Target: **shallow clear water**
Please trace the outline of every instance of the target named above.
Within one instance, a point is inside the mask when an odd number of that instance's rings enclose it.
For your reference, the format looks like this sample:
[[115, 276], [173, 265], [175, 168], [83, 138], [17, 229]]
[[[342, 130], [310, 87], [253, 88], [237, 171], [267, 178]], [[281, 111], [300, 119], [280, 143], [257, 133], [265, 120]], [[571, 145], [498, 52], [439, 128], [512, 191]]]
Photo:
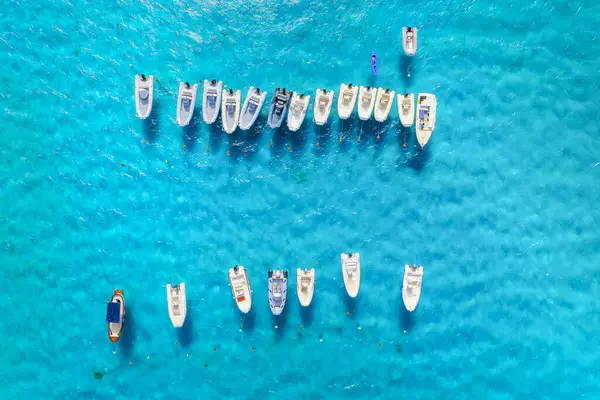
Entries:
[[[599, 3], [582, 1], [488, 2], [287, 1], [282, 3], [234, 0], [227, 2], [47, 1], [9, 2], [0, 9], [0, 78], [1, 128], [0, 196], [1, 280], [6, 288], [0, 296], [1, 359], [0, 398], [276, 398], [492, 398], [600, 397], [596, 371], [600, 357], [594, 338], [600, 327], [598, 253], [600, 151], [598, 135], [600, 45], [598, 39]], [[193, 125], [183, 130], [174, 124], [177, 80], [197, 81], [215, 77], [244, 94], [252, 84], [270, 92], [277, 86], [313, 94], [317, 86], [337, 90], [342, 81], [438, 95], [437, 127], [425, 151], [419, 151], [413, 132], [400, 129], [395, 103], [388, 124], [359, 123], [357, 117], [341, 126], [334, 109], [327, 127], [317, 131], [310, 110], [302, 130], [294, 134], [266, 129], [266, 106], [254, 130], [225, 135], [219, 125], [205, 126], [197, 109]], [[268, 308], [266, 270], [280, 264], [294, 276], [296, 267], [317, 268], [317, 290], [310, 310], [301, 310], [293, 287], [278, 331]], [[236, 262], [247, 266], [254, 291], [254, 311], [239, 333], [241, 318], [232, 301], [226, 271]], [[115, 355], [106, 335], [105, 305], [114, 288], [124, 288], [129, 318]], [[404, 263], [425, 265], [422, 299], [414, 314], [403, 313], [400, 290]], [[165, 298], [166, 282], [187, 283], [189, 311], [185, 327], [178, 334], [169, 323]], [[362, 284], [357, 302], [348, 301], [341, 278], [339, 255], [343, 250], [362, 253]], [[133, 74], [156, 76], [154, 113], [146, 123], [134, 117]], [[419, 50], [413, 61], [403, 58], [400, 42], [401, 25], [419, 27]], [[380, 74], [374, 81], [370, 73], [370, 51], [378, 51]]]

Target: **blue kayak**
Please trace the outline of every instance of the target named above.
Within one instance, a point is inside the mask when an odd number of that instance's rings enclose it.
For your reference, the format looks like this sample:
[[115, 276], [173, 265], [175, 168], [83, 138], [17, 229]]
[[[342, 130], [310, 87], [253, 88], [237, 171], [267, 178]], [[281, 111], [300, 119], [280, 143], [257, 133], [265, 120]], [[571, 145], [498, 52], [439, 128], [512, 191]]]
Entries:
[[376, 53], [373, 51], [371, 56], [372, 68], [373, 75], [377, 76], [378, 74], [378, 61]]

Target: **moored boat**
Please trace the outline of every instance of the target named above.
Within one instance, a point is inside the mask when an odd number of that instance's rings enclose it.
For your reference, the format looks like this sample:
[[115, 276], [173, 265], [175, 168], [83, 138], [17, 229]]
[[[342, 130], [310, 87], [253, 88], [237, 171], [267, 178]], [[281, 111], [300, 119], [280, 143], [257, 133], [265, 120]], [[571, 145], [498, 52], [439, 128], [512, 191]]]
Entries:
[[223, 85], [222, 81], [217, 82], [214, 78], [212, 81], [204, 80], [203, 88], [202, 107], [203, 119], [205, 123], [210, 124], [214, 123], [218, 117], [221, 104], [222, 89]]
[[314, 294], [315, 274], [315, 269], [303, 269], [297, 268], [297, 292], [299, 300], [302, 306], [307, 307], [309, 306], [312, 300]]
[[375, 102], [374, 117], [377, 122], [384, 122], [387, 118], [391, 109], [394, 100], [395, 92], [388, 89], [379, 88], [377, 91], [376, 101]]
[[408, 311], [411, 312], [415, 310], [420, 299], [423, 274], [423, 266], [411, 265], [413, 266], [405, 265], [403, 281], [402, 292], [403, 303]]
[[342, 253], [341, 258], [343, 279], [346, 290], [349, 296], [353, 298], [357, 296], [359, 291], [360, 285], [360, 253], [347, 253], [349, 254]]
[[117, 342], [121, 336], [124, 324], [125, 312], [125, 303], [123, 290], [115, 289], [110, 301], [107, 305], [107, 310], [106, 321], [108, 325], [108, 336], [112, 343]]
[[291, 96], [291, 92], [286, 92], [286, 89], [281, 90], [277, 88], [273, 96], [271, 104], [269, 111], [267, 122], [270, 128], [275, 129], [280, 127], [283, 120], [285, 119]]
[[415, 116], [414, 101], [414, 94], [410, 93], [411, 94], [406, 93], [404, 94], [398, 94], [398, 111], [401, 122], [404, 127], [409, 127], [413, 125]]
[[421, 147], [422, 150], [428, 142], [435, 128], [437, 102], [436, 98], [433, 94], [423, 93], [419, 93], [417, 98], [416, 125], [416, 134], [417, 140]]
[[243, 313], [247, 314], [250, 310], [252, 305], [252, 293], [247, 272], [243, 266], [235, 266], [229, 270], [228, 275], [229, 280], [232, 291], [233, 297], [239, 310]]
[[140, 78], [137, 74], [135, 77], [135, 95], [136, 115], [141, 119], [146, 119], [150, 114], [152, 110], [153, 100], [153, 75], [146, 77], [143, 73]]
[[414, 56], [417, 50], [417, 28], [407, 27], [402, 27], [402, 43], [404, 52], [408, 56]]
[[245, 130], [249, 130], [255, 122], [261, 110], [263, 105], [266, 98], [267, 92], [261, 92], [259, 88], [254, 88], [252, 85], [249, 89], [241, 110], [240, 114], [239, 125], [240, 129]]
[[224, 89], [222, 95], [222, 104], [221, 108], [222, 118], [222, 123], [223, 129], [226, 133], [231, 134], [235, 131], [238, 125], [240, 112], [240, 106], [241, 94], [240, 90], [235, 91], [235, 92], [231, 89], [228, 90]]
[[358, 113], [360, 120], [366, 120], [370, 119], [375, 105], [376, 95], [376, 89], [369, 86], [360, 86], [359, 94], [358, 99]]
[[348, 85], [344, 84], [341, 84], [338, 99], [338, 112], [339, 118], [343, 120], [348, 119], [351, 115], [355, 106], [358, 95], [358, 87], [353, 86], [350, 82]]
[[334, 91], [328, 91], [324, 89], [317, 89], [316, 91], [314, 107], [314, 120], [317, 125], [325, 125], [329, 117], [333, 101]]
[[287, 125], [289, 130], [293, 132], [298, 131], [304, 120], [309, 105], [310, 97], [303, 94], [298, 94], [296, 91], [292, 96], [290, 103], [290, 109], [288, 113], [287, 120]]
[[191, 85], [187, 82], [180, 82], [179, 86], [177, 106], [176, 121], [179, 126], [183, 127], [188, 126], [192, 118], [195, 106], [198, 84]]
[[187, 314], [186, 291], [185, 283], [182, 282], [178, 285], [167, 284], [166, 287], [167, 300], [169, 315], [171, 321], [174, 327], [178, 328], [183, 326]]

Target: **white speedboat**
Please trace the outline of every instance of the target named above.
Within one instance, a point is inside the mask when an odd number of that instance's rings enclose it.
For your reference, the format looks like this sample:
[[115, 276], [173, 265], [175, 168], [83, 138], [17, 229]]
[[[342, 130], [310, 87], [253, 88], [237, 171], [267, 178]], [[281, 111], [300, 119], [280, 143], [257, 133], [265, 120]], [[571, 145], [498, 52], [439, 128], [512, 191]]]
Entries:
[[246, 314], [250, 311], [252, 303], [252, 294], [247, 273], [243, 266], [235, 266], [229, 270], [228, 275], [229, 280], [232, 291], [233, 297], [240, 311]]
[[198, 83], [190, 86], [188, 82], [180, 82], [179, 86], [177, 106], [176, 121], [179, 126], [183, 127], [188, 126], [192, 118], [195, 106]]
[[370, 119], [375, 105], [376, 95], [376, 89], [369, 86], [361, 86], [359, 91], [358, 102], [358, 113], [360, 120], [366, 120]]
[[214, 78], [212, 81], [204, 80], [203, 89], [202, 107], [203, 119], [205, 123], [210, 124], [214, 123], [218, 117], [221, 104], [222, 89], [223, 85], [222, 81], [217, 82]]
[[344, 284], [346, 289], [349, 296], [353, 298], [357, 296], [360, 286], [360, 253], [350, 253], [346, 254], [342, 253], [341, 257], [342, 267], [342, 272]]
[[110, 301], [107, 306], [107, 310], [106, 321], [108, 325], [108, 335], [110, 340], [114, 343], [118, 341], [121, 336], [124, 324], [125, 312], [125, 304], [123, 290], [115, 289]]
[[251, 128], [260, 113], [262, 107], [266, 98], [267, 92], [261, 92], [259, 88], [254, 88], [252, 85], [249, 89], [241, 110], [239, 122], [239, 127], [243, 130], [247, 130]]
[[414, 56], [417, 50], [417, 28], [403, 27], [402, 30], [402, 42], [404, 51], [407, 56]]
[[394, 100], [395, 92], [388, 89], [379, 88], [377, 91], [377, 95], [375, 103], [374, 117], [377, 122], [384, 122], [387, 118], [391, 109]]
[[298, 94], [296, 91], [292, 96], [290, 104], [290, 109], [288, 113], [287, 120], [287, 126], [290, 131], [298, 131], [304, 120], [308, 108], [310, 97], [303, 94]]
[[140, 78], [137, 74], [135, 77], [135, 93], [136, 115], [141, 119], [146, 119], [150, 114], [152, 109], [153, 101], [153, 75], [146, 77], [143, 73]]
[[402, 292], [402, 296], [404, 304], [407, 310], [411, 312], [414, 311], [418, 304], [420, 298], [421, 292], [423, 272], [423, 266], [411, 265], [413, 266], [405, 265]]
[[299, 300], [302, 306], [307, 307], [309, 306], [312, 300], [314, 292], [315, 276], [315, 269], [304, 269], [297, 268], [297, 291]]
[[415, 114], [414, 105], [414, 94], [404, 93], [406, 94], [398, 94], [398, 111], [402, 125], [405, 127], [409, 127], [413, 125], [414, 121]]
[[167, 300], [169, 316], [174, 327], [178, 328], [182, 327], [186, 318], [187, 311], [186, 296], [186, 290], [185, 283], [181, 283], [172, 287], [171, 283], [166, 285]]
[[281, 90], [277, 88], [273, 96], [271, 104], [269, 111], [267, 123], [273, 129], [279, 128], [286, 115], [291, 96], [291, 92], [286, 92], [286, 89]]
[[314, 120], [317, 125], [325, 125], [329, 117], [333, 101], [334, 91], [330, 91], [328, 92], [324, 89], [317, 89], [316, 92], [314, 107]]
[[351, 82], [349, 85], [341, 84], [338, 99], [338, 112], [339, 118], [344, 120], [349, 118], [353, 111], [358, 96], [358, 87], [353, 86]]
[[241, 94], [240, 90], [235, 91], [235, 92], [231, 89], [227, 90], [223, 90], [222, 95], [222, 100], [221, 113], [223, 129], [226, 133], [231, 134], [235, 131], [238, 125], [240, 114], [240, 108]]
[[416, 133], [417, 139], [422, 149], [428, 142], [435, 127], [437, 99], [433, 94], [423, 93], [419, 93], [417, 99]]
[[287, 292], [287, 282], [288, 274], [286, 270], [278, 270], [268, 270], [268, 281], [269, 303], [273, 315], [277, 316], [281, 314], [286, 304]]

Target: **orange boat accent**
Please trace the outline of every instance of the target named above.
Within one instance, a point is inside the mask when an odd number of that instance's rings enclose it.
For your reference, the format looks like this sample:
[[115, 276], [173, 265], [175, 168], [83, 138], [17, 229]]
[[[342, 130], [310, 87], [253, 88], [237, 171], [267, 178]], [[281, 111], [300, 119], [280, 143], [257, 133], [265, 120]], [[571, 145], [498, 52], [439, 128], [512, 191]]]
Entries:
[[237, 298], [237, 302], [241, 302], [245, 300], [245, 298], [246, 297], [242, 296]]

